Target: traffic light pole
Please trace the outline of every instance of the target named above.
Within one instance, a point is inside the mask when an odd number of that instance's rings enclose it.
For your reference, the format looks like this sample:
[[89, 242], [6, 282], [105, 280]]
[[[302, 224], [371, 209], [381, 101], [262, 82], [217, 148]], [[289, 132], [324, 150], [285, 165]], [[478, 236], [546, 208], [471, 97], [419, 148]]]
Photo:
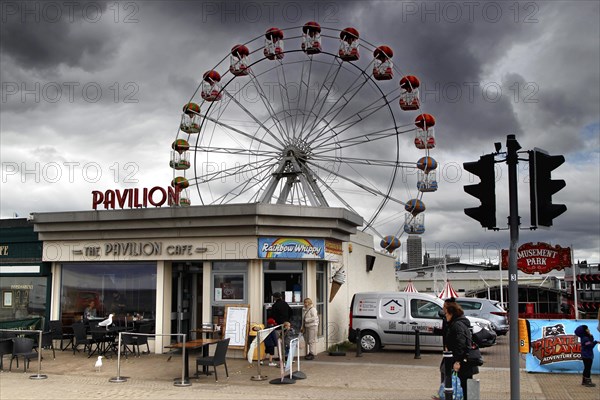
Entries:
[[509, 271], [508, 269], [509, 283], [508, 293], [509, 299], [509, 329], [510, 367], [510, 398], [513, 400], [520, 400], [520, 378], [519, 374], [520, 370], [519, 344], [518, 323], [518, 282], [517, 253], [519, 238], [519, 232], [520, 218], [518, 214], [518, 194], [517, 183], [518, 151], [521, 147], [517, 141], [515, 135], [508, 135], [506, 141], [509, 188], [509, 220], [510, 236], [509, 259]]

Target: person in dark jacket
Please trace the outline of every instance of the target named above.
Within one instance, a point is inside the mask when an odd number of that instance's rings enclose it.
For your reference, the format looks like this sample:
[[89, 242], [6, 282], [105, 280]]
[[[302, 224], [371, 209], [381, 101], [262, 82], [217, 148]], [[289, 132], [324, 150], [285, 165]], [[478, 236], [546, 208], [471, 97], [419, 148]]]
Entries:
[[275, 301], [271, 309], [271, 317], [276, 321], [278, 325], [283, 323], [287, 321], [291, 321], [293, 313], [291, 308], [288, 303], [283, 300], [281, 293], [277, 292], [272, 295]]
[[[439, 315], [442, 319], [442, 327], [433, 329], [434, 334], [440, 335], [442, 336], [443, 350], [447, 352], [446, 338], [448, 323], [445, 316], [446, 314], [446, 304], [452, 302], [456, 302], [456, 298], [452, 297], [444, 301], [443, 309], [441, 310]], [[445, 364], [443, 357], [440, 366], [440, 375], [441, 379], [440, 382], [444, 384], [445, 378], [445, 367], [444, 362]]]
[[593, 361], [594, 356], [593, 352], [595, 345], [599, 343], [599, 342], [595, 340], [589, 329], [587, 325], [581, 325], [576, 328], [574, 333], [580, 338], [581, 346], [581, 358], [584, 364], [582, 385], [589, 387], [595, 387], [597, 384], [592, 383], [591, 376], [591, 369]]
[[445, 305], [447, 326], [446, 339], [445, 344], [448, 350], [452, 352], [453, 356], [453, 362], [460, 362], [460, 369], [458, 374], [461, 384], [463, 390], [464, 400], [468, 400], [467, 385], [467, 380], [472, 378], [476, 368], [467, 362], [467, 355], [468, 349], [472, 342], [472, 340], [469, 320], [464, 316], [464, 312], [459, 304], [455, 302], [447, 302]]

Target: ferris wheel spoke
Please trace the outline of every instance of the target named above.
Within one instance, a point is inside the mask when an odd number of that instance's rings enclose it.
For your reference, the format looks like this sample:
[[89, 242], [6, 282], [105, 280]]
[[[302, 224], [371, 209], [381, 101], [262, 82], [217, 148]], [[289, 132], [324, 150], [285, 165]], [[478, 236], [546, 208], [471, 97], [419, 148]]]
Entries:
[[[288, 89], [288, 85], [285, 73], [285, 65], [280, 59], [280, 65], [281, 67], [277, 69], [277, 73], [281, 72], [281, 77], [283, 80], [283, 86], [280, 79], [278, 79], [278, 84], [281, 98], [282, 110], [284, 115], [283, 119], [288, 132], [288, 136], [293, 138], [295, 134], [289, 125], [288, 119], [290, 119], [293, 117], [291, 111], [291, 103]], [[286, 103], [287, 105], [287, 111], [286, 108]], [[283, 95], [285, 91], [285, 96]]]
[[402, 131], [396, 131], [396, 128], [387, 128], [382, 130], [369, 133], [362, 133], [358, 136], [349, 137], [339, 140], [334, 143], [327, 143], [330, 141], [325, 141], [322, 143], [317, 144], [319, 150], [313, 152], [313, 154], [317, 155], [353, 146], [359, 145], [393, 137], [399, 134], [407, 133], [413, 131], [413, 129]]
[[[252, 140], [268, 146], [278, 151], [281, 151], [281, 149], [268, 142], [258, 138], [256, 136], [236, 128], [219, 120], [208, 116], [204, 116], [204, 118], [212, 122], [217, 125], [221, 126], [239, 134]], [[261, 128], [262, 126], [267, 132], [271, 132], [267, 129], [261, 123]], [[282, 146], [284, 144], [280, 143]]]
[[256, 176], [260, 176], [264, 171], [268, 170], [272, 166], [268, 165], [255, 168], [257, 171], [256, 175], [251, 179], [245, 180], [238, 185], [214, 200], [214, 203], [219, 204], [223, 204], [227, 202], [231, 201], [239, 197], [244, 194], [249, 190], [254, 190], [253, 186], [257, 181]]
[[[283, 147], [284, 145], [277, 136], [260, 121], [256, 118], [252, 112], [251, 112], [244, 106], [233, 96], [229, 92], [225, 91], [223, 92], [239, 107], [247, 114], [262, 128], [278, 143]], [[249, 135], [252, 140], [256, 140], [271, 147], [276, 148], [276, 147], [269, 143], [264, 141], [259, 140], [255, 135]], [[243, 132], [232, 127], [228, 127], [231, 129], [245, 136], [247, 135]], [[220, 124], [216, 119], [210, 119], [212, 122]]]
[[[310, 109], [306, 114], [300, 129], [300, 138], [304, 137], [304, 132], [316, 105], [320, 102], [321, 104], [318, 111], [316, 113], [317, 117], [321, 113], [324, 106], [339, 73], [342, 69], [342, 63], [340, 62], [334, 57], [327, 73], [324, 80], [323, 85], [320, 85], [319, 90], [315, 99]], [[333, 79], [330, 80], [331, 83], [327, 86], [330, 74], [333, 67], [336, 63], [337, 60], [337, 68], [333, 76]], [[322, 101], [320, 101], [321, 93], [326, 86], [326, 92], [324, 96]], [[307, 97], [308, 99], [308, 92]], [[306, 103], [305, 108], [306, 110]]]
[[313, 157], [313, 160], [317, 161], [330, 162], [339, 162], [347, 164], [362, 165], [378, 166], [400, 168], [413, 169], [417, 168], [414, 162], [413, 163], [379, 159], [370, 159], [350, 157], [336, 156], [329, 156], [321, 155], [323, 156]]
[[400, 200], [394, 198], [387, 194], [386, 194], [371, 186], [368, 186], [346, 176], [342, 175], [337, 172], [322, 165], [317, 164], [311, 161], [307, 161], [308, 164], [312, 165], [316, 168], [320, 169], [334, 175], [339, 178], [353, 184], [359, 188], [366, 191], [370, 193], [393, 201], [404, 206], [406, 204]]
[[198, 176], [192, 180], [197, 184], [208, 183], [212, 181], [223, 179], [252, 171], [261, 168], [265, 168], [271, 166], [271, 159], [262, 160], [251, 162], [241, 165], [237, 165], [233, 167], [223, 169], [213, 172]]
[[196, 150], [205, 152], [226, 154], [241, 155], [268, 157], [274, 158], [278, 156], [279, 152], [239, 148], [232, 148], [209, 146], [198, 145], [190, 148]]
[[[384, 104], [382, 105], [376, 104], [386, 97], [383, 97], [367, 105], [336, 125], [330, 126], [333, 118], [329, 121], [327, 123], [321, 131], [318, 139], [316, 140], [315, 145], [320, 146], [324, 145], [336, 138], [342, 133], [356, 125], [366, 120], [371, 116], [376, 114], [384, 105], [394, 101], [396, 98], [391, 99], [391, 101], [384, 100]], [[333, 135], [326, 135], [329, 131], [333, 132]], [[403, 131], [403, 133], [413, 131], [412, 127], [411, 130]], [[336, 132], [335, 129], [339, 128], [344, 128]]]
[[[361, 73], [357, 75], [356, 79], [349, 85], [345, 91], [323, 115], [321, 118], [317, 118], [312, 124], [308, 134], [307, 139], [315, 133], [317, 137], [322, 133], [322, 129], [318, 130], [316, 129], [318, 125], [324, 121], [326, 121], [326, 117], [334, 112], [333, 110], [340, 101], [344, 99], [344, 102], [335, 113], [330, 120], [331, 121], [335, 120], [339, 114], [351, 101], [357, 93], [359, 93], [362, 88], [369, 81], [369, 77], [361, 69]], [[356, 87], [355, 86], [360, 80], [361, 76], [364, 79], [360, 85]], [[346, 96], [351, 94], [350, 99], [346, 98]], [[335, 81], [331, 83], [333, 87]]]
[[259, 96], [269, 115], [280, 134], [282, 139], [288, 138], [288, 134], [286, 133], [286, 129], [282, 126], [281, 121], [277, 118], [277, 114], [262, 87], [258, 81], [258, 77], [257, 77], [252, 70], [249, 74], [250, 77], [253, 82]]

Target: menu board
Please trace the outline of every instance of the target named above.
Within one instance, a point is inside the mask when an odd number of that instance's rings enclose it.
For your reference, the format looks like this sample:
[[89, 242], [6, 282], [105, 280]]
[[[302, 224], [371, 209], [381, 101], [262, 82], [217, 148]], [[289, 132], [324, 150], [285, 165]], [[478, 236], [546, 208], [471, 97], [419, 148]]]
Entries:
[[247, 346], [247, 342], [249, 321], [249, 305], [227, 305], [225, 308], [225, 315], [224, 338], [230, 338], [229, 347], [243, 349], [245, 350]]

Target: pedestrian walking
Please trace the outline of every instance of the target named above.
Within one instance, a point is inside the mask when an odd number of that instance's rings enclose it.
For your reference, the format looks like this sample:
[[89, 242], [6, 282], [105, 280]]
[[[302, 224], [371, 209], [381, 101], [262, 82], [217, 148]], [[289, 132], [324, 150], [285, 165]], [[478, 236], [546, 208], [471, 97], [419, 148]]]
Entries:
[[448, 351], [452, 352], [453, 362], [457, 362], [461, 365], [458, 374], [463, 392], [464, 400], [468, 400], [467, 385], [467, 380], [472, 378], [474, 373], [478, 372], [477, 367], [467, 362], [467, 353], [472, 340], [469, 320], [464, 316], [464, 312], [459, 304], [455, 302], [449, 302], [445, 304], [446, 314], [446, 319], [448, 323], [446, 339], [446, 344]]
[[592, 382], [591, 377], [591, 369], [593, 361], [594, 356], [593, 352], [594, 348], [599, 342], [595, 340], [589, 329], [587, 325], [579, 325], [575, 330], [575, 334], [580, 338], [581, 346], [581, 357], [584, 366], [583, 373], [582, 385], [589, 387], [594, 387], [597, 385]]

